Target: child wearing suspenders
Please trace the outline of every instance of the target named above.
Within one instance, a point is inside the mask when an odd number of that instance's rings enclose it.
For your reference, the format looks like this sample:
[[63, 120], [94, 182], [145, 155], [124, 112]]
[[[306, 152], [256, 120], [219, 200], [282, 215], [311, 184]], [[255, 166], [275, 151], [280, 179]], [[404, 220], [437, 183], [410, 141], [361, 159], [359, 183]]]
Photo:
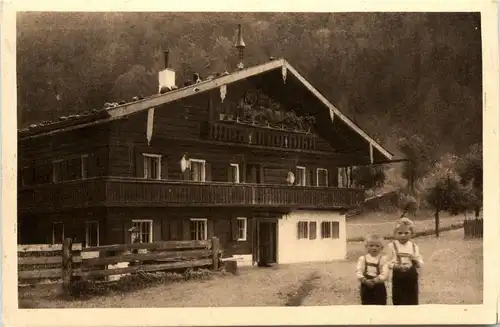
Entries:
[[387, 305], [387, 295], [385, 281], [388, 275], [388, 267], [385, 261], [385, 259], [381, 254], [382, 248], [383, 250], [382, 238], [376, 235], [370, 235], [365, 241], [366, 254], [359, 257], [357, 264], [357, 277], [360, 282], [360, 295], [362, 305]]
[[392, 268], [392, 299], [393, 305], [419, 305], [419, 268], [424, 264], [417, 245], [409, 240], [414, 232], [412, 221], [406, 218], [402, 218], [397, 224], [394, 232], [395, 240], [388, 244], [390, 256], [390, 268]]

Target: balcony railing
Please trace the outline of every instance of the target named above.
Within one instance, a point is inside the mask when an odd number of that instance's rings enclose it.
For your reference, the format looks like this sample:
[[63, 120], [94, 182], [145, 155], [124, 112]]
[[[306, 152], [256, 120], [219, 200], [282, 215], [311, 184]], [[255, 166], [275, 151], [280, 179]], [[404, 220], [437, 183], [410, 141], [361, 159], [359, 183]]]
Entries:
[[67, 208], [102, 206], [117, 207], [172, 207], [193, 206], [204, 207], [208, 206], [225, 207], [267, 207], [310, 208], [348, 208], [361, 204], [364, 200], [364, 193], [363, 189], [343, 188], [326, 188], [257, 184], [238, 184], [209, 182], [201, 183], [162, 180], [157, 181], [129, 178], [110, 178], [103, 178], [48, 185], [43, 185], [32, 188], [20, 190], [18, 199], [20, 211], [45, 210], [55, 210]]
[[315, 150], [315, 136], [312, 134], [307, 134], [285, 130], [281, 130], [250, 125], [234, 123], [208, 123], [207, 137], [211, 140], [227, 142], [250, 144], [260, 146], [285, 148], [288, 149]]

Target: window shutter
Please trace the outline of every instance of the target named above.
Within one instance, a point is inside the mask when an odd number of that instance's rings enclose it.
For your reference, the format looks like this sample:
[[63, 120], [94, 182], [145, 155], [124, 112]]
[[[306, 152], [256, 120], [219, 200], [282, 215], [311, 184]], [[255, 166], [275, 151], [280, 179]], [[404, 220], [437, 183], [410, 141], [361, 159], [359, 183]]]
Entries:
[[235, 217], [234, 216], [231, 220], [231, 234], [233, 242], [238, 240], [238, 219]]
[[170, 228], [171, 226], [168, 220], [167, 219], [163, 219], [161, 223], [161, 240], [164, 241], [169, 241], [170, 239]]
[[311, 182], [311, 186], [317, 186], [317, 172], [316, 168], [312, 168], [314, 169], [311, 169], [310, 176]]
[[123, 243], [126, 244], [130, 244], [131, 242], [131, 236], [130, 232], [127, 231], [131, 228], [132, 228], [133, 224], [131, 220], [126, 220], [124, 223], [124, 236]]
[[233, 167], [230, 165], [228, 165], [227, 170], [227, 174], [228, 182], [233, 182], [232, 173]]
[[136, 151], [135, 160], [135, 176], [139, 178], [144, 178], [144, 158], [141, 152], [140, 151]]
[[182, 222], [182, 240], [189, 240], [191, 239], [190, 226], [190, 220], [188, 219], [183, 219]]
[[260, 165], [259, 170], [259, 183], [264, 183], [264, 166], [262, 165]]
[[210, 240], [215, 236], [214, 225], [214, 221], [211, 219], [207, 219], [207, 239]]
[[161, 161], [161, 179], [165, 179], [164, 180], [168, 179], [168, 159], [166, 156], [162, 156]]
[[309, 168], [306, 168], [306, 172], [305, 174], [306, 180], [305, 182], [306, 186], [312, 186], [312, 180], [311, 171], [313, 171]]
[[98, 171], [96, 154], [95, 153], [91, 153], [88, 157], [87, 170], [87, 175], [89, 178], [98, 176]]
[[185, 181], [189, 181], [190, 179], [190, 170], [191, 169], [187, 168], [186, 169], [182, 174], [182, 179]]
[[205, 181], [212, 181], [212, 174], [211, 163], [207, 162], [205, 164]]
[[300, 227], [301, 225], [299, 221], [297, 224], [297, 239], [300, 239]]

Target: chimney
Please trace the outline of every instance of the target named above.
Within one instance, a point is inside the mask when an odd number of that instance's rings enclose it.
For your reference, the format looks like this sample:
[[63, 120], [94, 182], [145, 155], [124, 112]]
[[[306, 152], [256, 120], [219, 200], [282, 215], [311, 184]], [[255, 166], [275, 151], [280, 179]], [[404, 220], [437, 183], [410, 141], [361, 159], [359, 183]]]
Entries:
[[165, 51], [164, 52], [164, 69], [159, 72], [158, 75], [159, 89], [159, 93], [161, 93], [162, 88], [166, 88], [169, 90], [175, 88], [175, 81], [176, 77], [175, 75], [175, 71], [169, 68], [169, 51], [167, 50]]
[[242, 32], [242, 25], [238, 23], [238, 28], [236, 40], [234, 46], [238, 51], [239, 58], [239, 62], [236, 69], [240, 70], [244, 68], [244, 62], [243, 64], [244, 56], [244, 49], [246, 46], [243, 39]]

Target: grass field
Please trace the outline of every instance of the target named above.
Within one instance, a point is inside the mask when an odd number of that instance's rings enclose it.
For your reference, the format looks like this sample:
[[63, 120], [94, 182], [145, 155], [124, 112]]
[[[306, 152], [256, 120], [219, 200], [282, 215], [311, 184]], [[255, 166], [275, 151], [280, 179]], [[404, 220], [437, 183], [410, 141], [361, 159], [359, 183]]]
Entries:
[[[240, 276], [224, 275], [215, 275], [213, 279], [202, 281], [193, 281], [160, 285], [127, 294], [97, 297], [84, 301], [67, 301], [56, 298], [56, 291], [48, 286], [21, 290], [20, 301], [25, 305], [44, 308], [81, 307], [105, 308], [120, 307], [170, 307], [213, 306], [274, 306], [297, 305], [338, 305], [358, 304], [358, 285], [355, 279], [355, 261], [363, 251], [362, 243], [348, 243], [348, 260], [335, 262], [282, 265], [270, 268], [240, 268]], [[483, 275], [482, 270], [482, 240], [463, 240], [463, 230], [444, 232], [439, 239], [429, 236], [416, 239], [426, 262], [421, 277], [421, 304], [482, 304]]]

